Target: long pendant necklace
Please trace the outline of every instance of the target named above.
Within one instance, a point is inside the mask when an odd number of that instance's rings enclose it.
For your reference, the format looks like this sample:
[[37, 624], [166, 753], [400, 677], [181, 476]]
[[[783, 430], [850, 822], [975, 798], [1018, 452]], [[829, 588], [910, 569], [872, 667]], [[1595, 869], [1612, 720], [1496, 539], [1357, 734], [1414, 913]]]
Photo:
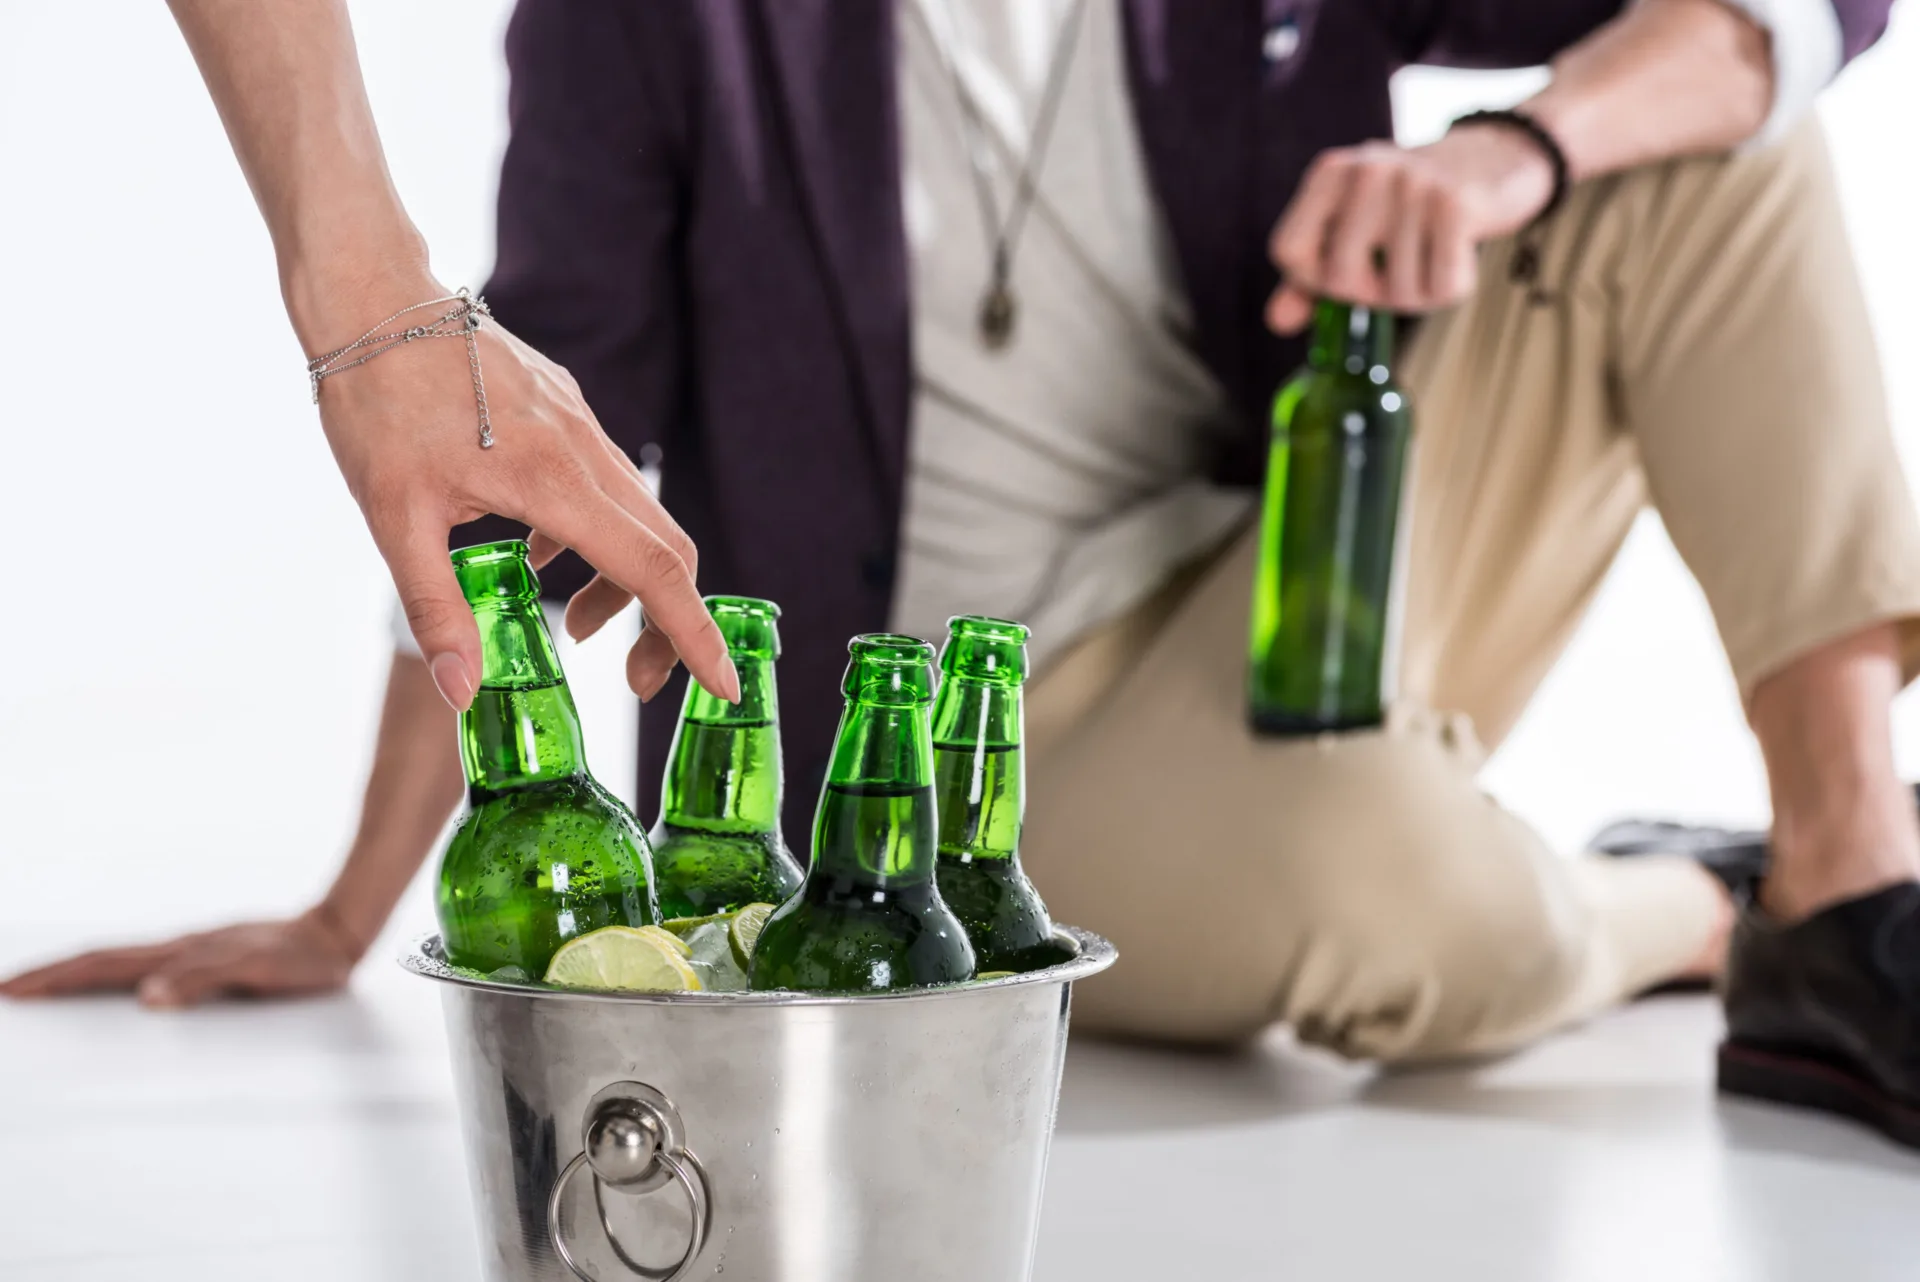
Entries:
[[1019, 240], [1034, 198], [1037, 179], [1045, 158], [1079, 36], [1086, 0], [1076, 0], [1060, 28], [1026, 156], [1017, 172], [1014, 196], [1003, 218], [993, 192], [986, 154], [987, 130], [976, 103], [960, 75], [956, 59], [957, 27], [950, 0], [940, 0], [946, 36], [927, 26], [960, 106], [970, 171], [988, 244], [991, 274], [977, 312], [977, 327], [982, 343], [990, 350], [1001, 350], [1013, 339], [1020, 305], [1010, 282]]

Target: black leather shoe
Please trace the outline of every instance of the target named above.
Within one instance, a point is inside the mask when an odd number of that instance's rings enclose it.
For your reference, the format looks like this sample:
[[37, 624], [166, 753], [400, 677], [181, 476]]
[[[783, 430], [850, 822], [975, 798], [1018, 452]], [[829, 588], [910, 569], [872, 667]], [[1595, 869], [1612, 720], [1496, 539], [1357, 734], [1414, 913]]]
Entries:
[[[1751, 903], [1769, 863], [1769, 836], [1765, 830], [1738, 830], [1695, 826], [1663, 821], [1628, 819], [1608, 825], [1588, 843], [1587, 849], [1612, 856], [1621, 857], [1654, 853], [1681, 854], [1693, 857], [1725, 884], [1737, 903]], [[1910, 785], [1920, 808], [1920, 781]]]
[[1920, 883], [1905, 883], [1839, 903], [1791, 926], [1774, 923], [1752, 908], [1743, 914], [1732, 938], [1723, 988], [1728, 1032], [1718, 1054], [1718, 1082], [1721, 1092], [1834, 1113], [1867, 1123], [1901, 1144], [1920, 1149]]
[[1680, 854], [1693, 858], [1724, 883], [1737, 903], [1750, 903], [1767, 868], [1769, 854], [1768, 833], [1757, 830], [1736, 830], [1691, 826], [1663, 821], [1627, 820], [1608, 825], [1587, 844], [1590, 850], [1617, 857], [1651, 854]]

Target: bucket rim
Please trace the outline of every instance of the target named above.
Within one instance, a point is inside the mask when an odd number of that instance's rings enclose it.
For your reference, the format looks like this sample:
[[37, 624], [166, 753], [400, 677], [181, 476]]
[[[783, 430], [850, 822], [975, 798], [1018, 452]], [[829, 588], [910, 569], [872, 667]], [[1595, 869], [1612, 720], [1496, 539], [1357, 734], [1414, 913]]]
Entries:
[[833, 1006], [887, 1002], [939, 1000], [1027, 985], [1072, 983], [1105, 970], [1117, 959], [1118, 951], [1110, 941], [1090, 931], [1055, 923], [1054, 933], [1071, 941], [1079, 950], [1078, 955], [1049, 967], [984, 981], [972, 980], [958, 984], [896, 990], [880, 993], [826, 993], [782, 991], [679, 992], [672, 993], [624, 992], [543, 988], [486, 978], [476, 973], [459, 971], [445, 960], [437, 931], [417, 937], [397, 962], [406, 970], [424, 978], [460, 987], [527, 999], [636, 1004], [659, 1006]]

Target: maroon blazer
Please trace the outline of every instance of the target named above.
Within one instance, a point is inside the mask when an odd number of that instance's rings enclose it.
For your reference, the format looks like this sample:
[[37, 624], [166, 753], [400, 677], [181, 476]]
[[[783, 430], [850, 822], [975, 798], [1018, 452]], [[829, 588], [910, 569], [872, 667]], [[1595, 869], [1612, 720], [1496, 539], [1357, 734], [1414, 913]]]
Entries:
[[[907, 250], [902, 222], [893, 0], [528, 0], [507, 29], [511, 132], [499, 187], [497, 268], [484, 293], [505, 325], [571, 370], [608, 431], [631, 455], [650, 443], [664, 451], [664, 499], [699, 548], [702, 590], [768, 596], [783, 606], [780, 678], [788, 769], [787, 837], [802, 852], [839, 709], [847, 638], [886, 626], [893, 583], [911, 387]], [[1128, 70], [1151, 183], [1167, 220], [1194, 315], [1199, 353], [1227, 390], [1246, 428], [1217, 466], [1223, 481], [1258, 484], [1266, 402], [1302, 351], [1264, 329], [1261, 306], [1277, 281], [1263, 245], [1311, 158], [1325, 148], [1392, 136], [1388, 77], [1411, 62], [1484, 67], [1538, 65], [1614, 15], [1620, 0], [1125, 0]], [[652, 819], [678, 701], [679, 676], [642, 720], [641, 815]], [[1892, 0], [1833, 0], [1851, 57], [1879, 36]], [[550, 594], [565, 596], [585, 580], [571, 556], [544, 575]], [[504, 533], [493, 520], [455, 532], [460, 543]], [[1265, 39], [1290, 24], [1298, 40]]]

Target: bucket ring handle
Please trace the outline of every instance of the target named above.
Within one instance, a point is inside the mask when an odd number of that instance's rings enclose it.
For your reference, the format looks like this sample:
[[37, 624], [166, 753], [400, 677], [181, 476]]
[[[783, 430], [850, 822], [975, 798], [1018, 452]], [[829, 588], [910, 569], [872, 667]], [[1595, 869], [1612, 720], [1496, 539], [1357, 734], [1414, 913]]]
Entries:
[[[598, 1282], [573, 1256], [561, 1227], [561, 1207], [568, 1184], [583, 1166], [592, 1173], [595, 1203], [603, 1232], [616, 1257], [631, 1273], [658, 1282], [679, 1282], [688, 1276], [706, 1241], [712, 1213], [705, 1171], [697, 1156], [684, 1145], [684, 1131], [677, 1111], [662, 1093], [642, 1082], [619, 1082], [600, 1091], [590, 1103], [583, 1122], [582, 1151], [570, 1160], [555, 1182], [547, 1203], [547, 1233], [562, 1262], [580, 1282]], [[621, 1247], [608, 1217], [603, 1192], [607, 1186], [634, 1196], [662, 1186], [662, 1182], [677, 1182], [684, 1188], [692, 1215], [690, 1241], [680, 1261], [665, 1269], [654, 1269], [635, 1260]]]

